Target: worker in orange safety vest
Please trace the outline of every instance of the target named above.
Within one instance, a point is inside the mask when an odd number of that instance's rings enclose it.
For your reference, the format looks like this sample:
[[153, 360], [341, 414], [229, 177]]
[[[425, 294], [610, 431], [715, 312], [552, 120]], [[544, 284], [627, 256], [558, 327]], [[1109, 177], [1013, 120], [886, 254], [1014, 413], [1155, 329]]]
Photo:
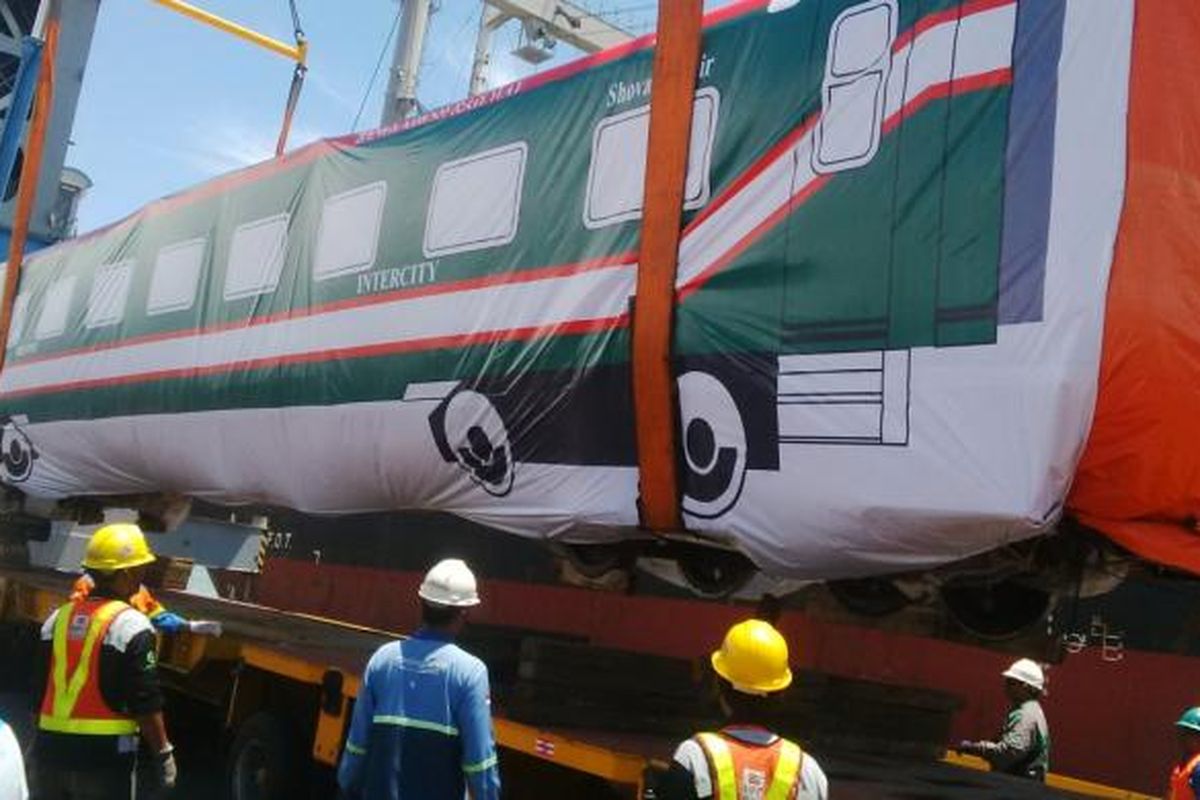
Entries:
[[669, 772], [660, 779], [654, 795], [665, 800], [745, 800], [750, 797], [765, 800], [828, 800], [828, 780], [816, 760], [794, 743], [761, 726], [768, 702], [792, 683], [786, 640], [769, 622], [752, 618], [730, 627], [719, 650], [711, 654], [711, 662], [719, 680], [719, 702], [728, 722], [720, 731], [700, 733], [678, 745]]
[[1200, 800], [1200, 707], [1194, 707], [1185, 711], [1175, 724], [1177, 730], [1180, 749], [1180, 759], [1172, 770], [1167, 800]]
[[124, 601], [140, 587], [146, 566], [155, 560], [140, 529], [132, 524], [111, 524], [98, 529], [90, 538], [83, 563], [94, 583], [88, 597], [72, 600], [56, 609], [43, 624], [40, 677], [37, 739], [34, 746], [36, 796], [48, 800], [110, 800], [133, 797], [139, 734], [152, 758], [158, 789], [173, 789], [176, 779], [175, 759], [162, 714], [163, 699], [157, 676], [154, 632], [148, 617]]

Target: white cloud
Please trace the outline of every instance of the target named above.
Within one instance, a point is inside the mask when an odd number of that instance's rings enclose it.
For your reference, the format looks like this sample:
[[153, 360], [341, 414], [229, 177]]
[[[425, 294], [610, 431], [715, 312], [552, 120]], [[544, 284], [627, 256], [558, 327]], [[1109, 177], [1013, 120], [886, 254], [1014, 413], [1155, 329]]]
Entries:
[[310, 69], [305, 78], [306, 87], [311, 86], [316, 92], [329, 99], [339, 108], [352, 114], [357, 111], [359, 98], [352, 98], [336, 86], [322, 74]]
[[[209, 119], [204, 124], [192, 123], [184, 128], [172, 147], [161, 149], [167, 154], [183, 162], [195, 172], [203, 176], [213, 176], [253, 165], [273, 157], [278, 134], [278, 129], [268, 129], [234, 119], [215, 120]], [[319, 138], [322, 133], [293, 123], [288, 142], [289, 150]]]

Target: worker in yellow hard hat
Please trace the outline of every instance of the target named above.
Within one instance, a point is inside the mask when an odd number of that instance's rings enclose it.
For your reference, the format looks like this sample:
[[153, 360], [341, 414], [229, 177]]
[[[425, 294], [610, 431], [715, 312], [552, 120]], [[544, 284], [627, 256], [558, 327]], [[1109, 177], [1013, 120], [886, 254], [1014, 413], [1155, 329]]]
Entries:
[[71, 600], [54, 611], [42, 626], [43, 683], [35, 751], [37, 797], [49, 800], [133, 797], [139, 733], [154, 761], [154, 775], [162, 788], [173, 788], [176, 778], [175, 760], [162, 713], [163, 699], [156, 672], [155, 633], [147, 616], [125, 602], [141, 586], [146, 567], [155, 560], [141, 530], [134, 524], [109, 524], [96, 531], [89, 540], [82, 565], [94, 583], [88, 597]]
[[728, 722], [720, 731], [699, 733], [678, 746], [669, 771], [657, 788], [656, 796], [670, 800], [737, 800], [751, 796], [768, 800], [827, 800], [829, 783], [817, 761], [793, 742], [779, 736], [762, 725], [770, 700], [792, 683], [787, 644], [783, 636], [768, 622], [752, 618], [730, 627], [720, 648], [711, 654], [711, 664], [718, 678], [720, 706]]

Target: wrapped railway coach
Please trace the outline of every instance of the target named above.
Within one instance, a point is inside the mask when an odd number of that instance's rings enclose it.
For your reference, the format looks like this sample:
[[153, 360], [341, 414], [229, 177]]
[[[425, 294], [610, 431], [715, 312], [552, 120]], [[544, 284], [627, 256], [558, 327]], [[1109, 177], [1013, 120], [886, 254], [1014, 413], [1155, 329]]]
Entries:
[[[1047, 531], [1060, 516], [1093, 422], [1111, 268], [1126, 192], [1134, 4], [1112, 0], [749, 0], [709, 14], [695, 90], [677, 272], [672, 361], [678, 387], [682, 514], [689, 538], [740, 551], [770, 575], [828, 579], [933, 567]], [[222, 503], [259, 503], [324, 514], [436, 508], [528, 537], [598, 544], [640, 537], [630, 338], [645, 180], [653, 42], [649, 37], [385, 129], [326, 140], [151, 204], [123, 221], [31, 256], [23, 270], [0, 388], [0, 409], [6, 417], [0, 478], [28, 495], [57, 498], [170, 492]]]

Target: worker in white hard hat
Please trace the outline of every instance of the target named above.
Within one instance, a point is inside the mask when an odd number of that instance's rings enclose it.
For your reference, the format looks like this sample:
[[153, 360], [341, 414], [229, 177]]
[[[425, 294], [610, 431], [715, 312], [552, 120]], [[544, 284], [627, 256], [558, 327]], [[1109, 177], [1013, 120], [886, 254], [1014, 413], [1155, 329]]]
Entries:
[[1046, 689], [1045, 674], [1040, 665], [1029, 659], [1023, 658], [1016, 661], [1002, 673], [1005, 683], [1005, 692], [1011, 704], [1003, 729], [997, 741], [963, 741], [959, 747], [959, 751], [980, 756], [989, 762], [994, 771], [1044, 781], [1049, 768], [1050, 736], [1046, 717], [1039, 701]]
[[374, 653], [366, 667], [338, 773], [338, 784], [344, 796], [401, 800], [462, 800], [466, 790], [474, 800], [492, 800], [500, 796], [500, 783], [490, 708], [488, 671], [484, 663], [453, 643], [465, 625], [469, 609], [480, 603], [475, 576], [462, 560], [448, 558], [431, 567], [418, 589], [423, 624], [410, 638], [386, 644]]

